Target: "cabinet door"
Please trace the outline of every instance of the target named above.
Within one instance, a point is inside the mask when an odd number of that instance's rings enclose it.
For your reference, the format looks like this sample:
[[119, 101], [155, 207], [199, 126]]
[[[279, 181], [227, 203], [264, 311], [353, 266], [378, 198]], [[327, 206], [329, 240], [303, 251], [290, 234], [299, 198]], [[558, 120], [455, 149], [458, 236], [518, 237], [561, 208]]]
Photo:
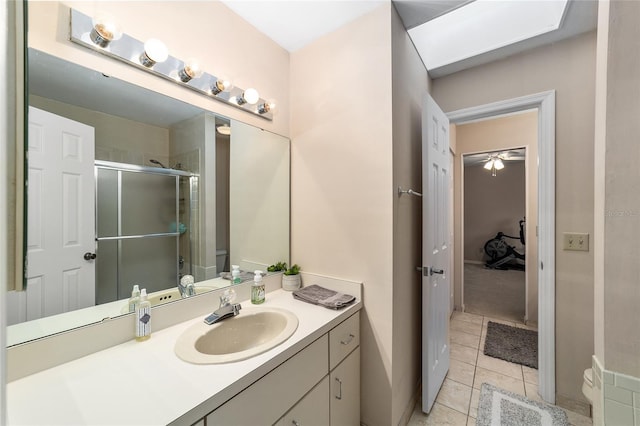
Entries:
[[360, 423], [360, 348], [358, 347], [333, 370], [330, 374], [330, 386], [331, 390], [330, 405], [330, 426], [358, 426]]
[[284, 426], [324, 426], [329, 425], [329, 377], [325, 375], [325, 378], [289, 411], [277, 424]]

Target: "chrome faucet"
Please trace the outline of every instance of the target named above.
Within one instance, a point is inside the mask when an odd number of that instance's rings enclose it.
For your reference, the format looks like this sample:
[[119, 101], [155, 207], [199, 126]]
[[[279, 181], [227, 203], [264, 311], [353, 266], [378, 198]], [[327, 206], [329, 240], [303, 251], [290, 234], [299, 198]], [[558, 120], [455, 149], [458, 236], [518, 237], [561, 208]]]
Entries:
[[177, 286], [179, 291], [182, 298], [185, 298], [196, 295], [194, 284], [194, 280], [193, 276], [189, 275], [185, 275], [180, 278]]
[[210, 315], [205, 318], [204, 321], [206, 324], [211, 325], [221, 321], [228, 318], [234, 317], [238, 315], [241, 308], [241, 305], [238, 303], [232, 303], [219, 308]]

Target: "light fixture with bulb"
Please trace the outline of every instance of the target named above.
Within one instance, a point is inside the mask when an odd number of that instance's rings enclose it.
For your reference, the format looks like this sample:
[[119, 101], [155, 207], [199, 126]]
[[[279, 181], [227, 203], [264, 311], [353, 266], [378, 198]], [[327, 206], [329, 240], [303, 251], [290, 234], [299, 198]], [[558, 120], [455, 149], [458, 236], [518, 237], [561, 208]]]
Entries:
[[97, 14], [92, 20], [92, 27], [89, 36], [90, 40], [96, 45], [102, 48], [106, 48], [112, 41], [121, 39], [123, 33], [121, 27], [114, 18], [106, 14]]
[[269, 113], [275, 113], [276, 109], [276, 101], [272, 99], [266, 102], [259, 105], [258, 108], [258, 113], [262, 114]]
[[261, 99], [256, 89], [252, 88], [244, 89], [234, 86], [231, 79], [225, 75], [214, 75], [204, 72], [197, 60], [193, 59], [182, 60], [169, 54], [167, 47], [161, 40], [153, 38], [147, 39], [144, 43], [124, 33], [114, 18], [105, 14], [97, 14], [94, 18], [71, 8], [70, 41], [109, 57], [113, 58], [192, 90], [215, 100], [269, 120], [273, 119], [275, 108], [275, 102]]
[[211, 88], [211, 92], [213, 95], [217, 95], [223, 92], [227, 92], [231, 90], [233, 87], [233, 83], [232, 85], [231, 81], [225, 78], [218, 78], [212, 86]]
[[494, 178], [497, 174], [497, 170], [501, 170], [504, 168], [504, 164], [502, 160], [499, 155], [491, 155], [488, 160], [483, 167], [487, 170], [491, 171], [491, 174]]
[[154, 66], [157, 63], [161, 63], [167, 60], [168, 56], [168, 50], [162, 41], [152, 38], [145, 42], [144, 46], [144, 50], [139, 57], [140, 63], [144, 66], [149, 68]]
[[193, 58], [190, 58], [185, 61], [183, 66], [178, 72], [178, 76], [181, 81], [185, 83], [193, 79], [202, 76], [203, 72], [197, 59]]
[[237, 96], [236, 99], [238, 105], [242, 105], [246, 104], [253, 105], [257, 103], [260, 99], [259, 94], [256, 89], [248, 88], [242, 94]]
[[231, 133], [231, 128], [230, 126], [226, 124], [224, 124], [217, 126], [216, 129], [219, 134], [226, 135], [230, 135]]

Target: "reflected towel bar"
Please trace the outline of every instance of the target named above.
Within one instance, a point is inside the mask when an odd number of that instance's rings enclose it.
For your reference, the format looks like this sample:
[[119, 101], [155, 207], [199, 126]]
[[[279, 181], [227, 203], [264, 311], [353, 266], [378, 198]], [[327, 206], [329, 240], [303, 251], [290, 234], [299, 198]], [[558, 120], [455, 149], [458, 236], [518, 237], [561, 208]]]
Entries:
[[411, 189], [405, 190], [402, 189], [402, 187], [398, 187], [398, 195], [407, 194], [414, 195], [420, 197], [422, 197], [422, 194]]

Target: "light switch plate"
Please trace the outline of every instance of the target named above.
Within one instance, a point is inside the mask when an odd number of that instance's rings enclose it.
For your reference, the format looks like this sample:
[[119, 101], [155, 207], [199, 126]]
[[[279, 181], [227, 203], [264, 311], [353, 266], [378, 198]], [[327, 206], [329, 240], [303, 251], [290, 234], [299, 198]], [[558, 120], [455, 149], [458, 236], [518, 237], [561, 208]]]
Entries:
[[573, 251], [589, 251], [589, 233], [569, 233], [565, 232], [563, 235], [563, 249]]

